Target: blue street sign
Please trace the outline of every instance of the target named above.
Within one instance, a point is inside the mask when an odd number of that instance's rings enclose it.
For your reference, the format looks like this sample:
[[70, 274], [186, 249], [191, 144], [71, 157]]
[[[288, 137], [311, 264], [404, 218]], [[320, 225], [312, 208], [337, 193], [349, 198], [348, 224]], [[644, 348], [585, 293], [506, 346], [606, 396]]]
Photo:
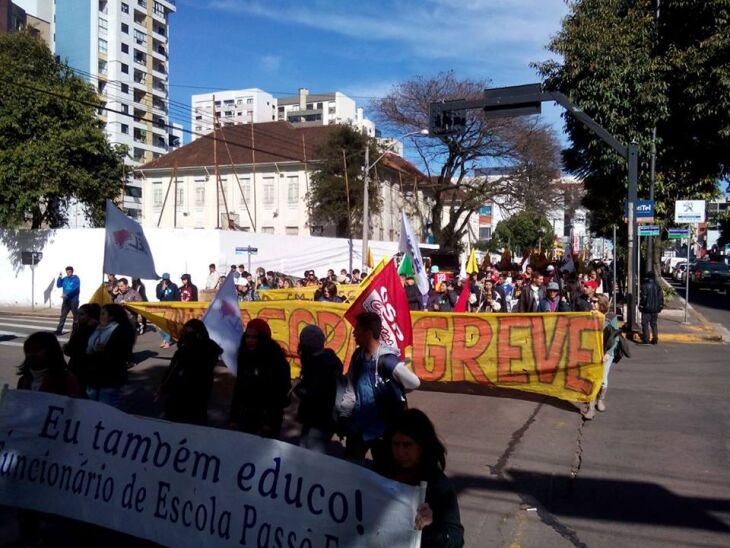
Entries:
[[[637, 200], [635, 207], [635, 215], [637, 219], [648, 218], [654, 218], [654, 201], [650, 200]], [[628, 218], [628, 209], [627, 204], [628, 203], [624, 202], [624, 216]]]
[[660, 232], [660, 227], [656, 225], [646, 225], [638, 227], [639, 236], [659, 236]]
[[689, 237], [689, 228], [669, 228], [668, 231], [668, 239], [683, 239]]

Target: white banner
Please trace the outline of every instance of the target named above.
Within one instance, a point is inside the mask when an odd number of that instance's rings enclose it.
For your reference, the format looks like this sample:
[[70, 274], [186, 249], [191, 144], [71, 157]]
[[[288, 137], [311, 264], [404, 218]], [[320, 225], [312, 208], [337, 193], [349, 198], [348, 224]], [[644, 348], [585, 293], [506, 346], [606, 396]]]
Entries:
[[406, 212], [402, 212], [401, 234], [399, 244], [399, 251], [400, 251], [410, 256], [415, 274], [416, 283], [421, 294], [425, 295], [430, 291], [430, 286], [427, 273], [421, 255], [418, 240], [415, 236], [405, 213]]
[[288, 444], [241, 433], [133, 417], [105, 404], [30, 391], [6, 390], [0, 402], [0, 504], [48, 512], [96, 524], [169, 546], [341, 547], [417, 547], [420, 540], [413, 526], [419, 499], [419, 488], [388, 480], [367, 469]]
[[128, 217], [114, 205], [113, 201], [106, 199], [106, 210], [104, 264], [103, 268], [105, 273], [114, 274], [121, 274], [139, 278], [156, 280], [160, 277], [156, 274], [154, 262], [150, 248], [140, 224]]

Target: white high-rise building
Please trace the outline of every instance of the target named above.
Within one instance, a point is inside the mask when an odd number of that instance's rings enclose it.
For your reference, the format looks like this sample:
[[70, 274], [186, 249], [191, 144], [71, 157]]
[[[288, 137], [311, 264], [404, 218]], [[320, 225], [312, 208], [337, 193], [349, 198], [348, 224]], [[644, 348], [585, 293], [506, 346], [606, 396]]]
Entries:
[[375, 127], [373, 122], [364, 117], [363, 109], [357, 106], [355, 100], [338, 91], [320, 94], [311, 94], [307, 88], [300, 88], [297, 96], [278, 98], [278, 120], [287, 121], [295, 125], [303, 126], [318, 125], [345, 124], [349, 123], [362, 132], [370, 136], [376, 136]]
[[[129, 149], [128, 165], [135, 166], [148, 162], [165, 154], [170, 150], [172, 132], [168, 110], [169, 49], [170, 37], [169, 16], [177, 11], [173, 0], [57, 0], [55, 12], [55, 53], [80, 74], [96, 85], [108, 110], [100, 110], [110, 143], [127, 145]], [[140, 217], [142, 212], [142, 186], [131, 178], [125, 185], [124, 207], [131, 217]]]
[[214, 117], [217, 116], [219, 127], [250, 123], [258, 123], [276, 121], [277, 117], [277, 100], [270, 94], [258, 88], [249, 88], [240, 90], [229, 90], [210, 93], [193, 95], [191, 101], [192, 110], [191, 127], [193, 133], [192, 140], [213, 131]]

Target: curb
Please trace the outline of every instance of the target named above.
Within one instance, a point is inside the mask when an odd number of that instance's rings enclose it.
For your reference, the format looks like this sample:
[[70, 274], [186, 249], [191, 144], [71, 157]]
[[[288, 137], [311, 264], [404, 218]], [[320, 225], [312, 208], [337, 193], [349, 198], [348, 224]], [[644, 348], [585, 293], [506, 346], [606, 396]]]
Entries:
[[725, 343], [730, 341], [730, 331], [724, 329], [725, 333], [720, 332], [708, 319], [688, 302], [685, 299], [677, 290], [662, 277], [660, 275], [659, 279], [662, 286], [672, 289], [678, 300], [684, 305], [686, 302], [687, 310], [696, 317], [701, 326], [700, 328], [709, 333], [706, 335], [691, 335], [678, 333], [659, 336], [660, 342], [663, 338], [668, 342], [683, 342], [687, 343], [698, 342]]

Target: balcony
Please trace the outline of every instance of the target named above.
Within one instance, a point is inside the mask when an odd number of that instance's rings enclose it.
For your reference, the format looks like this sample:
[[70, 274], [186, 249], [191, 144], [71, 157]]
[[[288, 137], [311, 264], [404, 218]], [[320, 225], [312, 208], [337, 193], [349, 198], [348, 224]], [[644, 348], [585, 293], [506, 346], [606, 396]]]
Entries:
[[148, 144], [148, 140], [147, 138], [148, 134], [146, 130], [143, 130], [135, 128], [134, 131], [134, 136], [133, 138], [136, 143], [147, 144]]

